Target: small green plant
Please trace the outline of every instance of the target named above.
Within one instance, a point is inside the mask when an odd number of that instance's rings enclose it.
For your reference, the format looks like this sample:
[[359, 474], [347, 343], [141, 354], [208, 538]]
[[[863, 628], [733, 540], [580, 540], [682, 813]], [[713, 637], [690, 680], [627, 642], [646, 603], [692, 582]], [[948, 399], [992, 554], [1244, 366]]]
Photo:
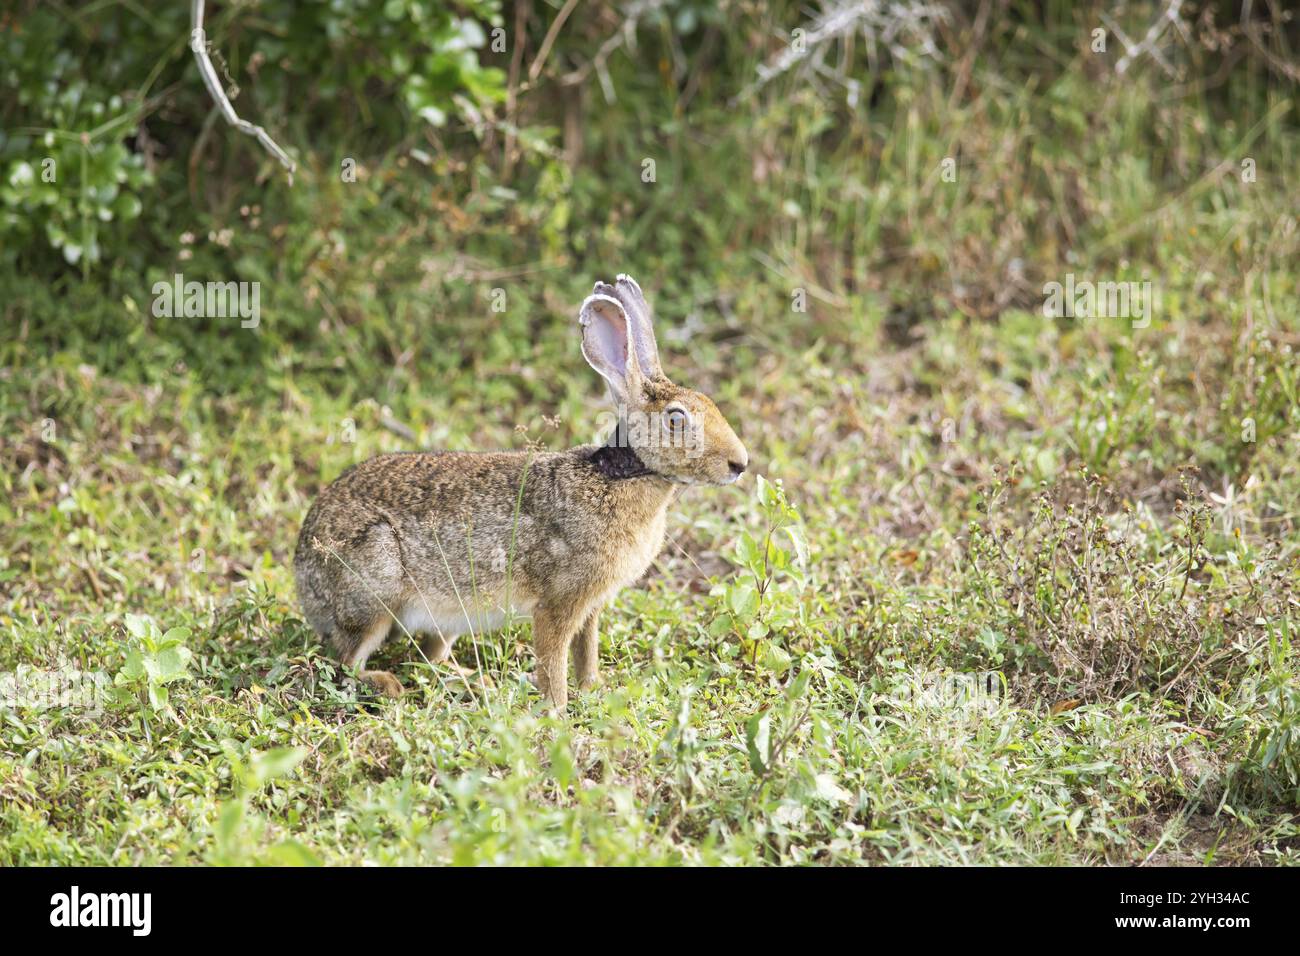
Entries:
[[192, 653], [184, 644], [190, 633], [189, 628], [177, 627], [162, 633], [153, 619], [146, 616], [127, 615], [126, 622], [127, 631], [134, 640], [127, 649], [125, 664], [115, 675], [114, 684], [134, 695], [139, 701], [147, 729], [149, 716], [171, 711], [167, 684], [187, 678]]
[[735, 559], [742, 569], [733, 579], [715, 586], [711, 593], [718, 601], [718, 613], [710, 629], [712, 636], [734, 635], [741, 652], [753, 667], [761, 665], [779, 674], [784, 673], [791, 665], [790, 652], [776, 639], [796, 628], [800, 620], [802, 605], [799, 596], [806, 582], [808, 548], [796, 506], [791, 504], [780, 482], [769, 482], [760, 475], [757, 479], [756, 494], [765, 528], [758, 536], [744, 530], [736, 544]]

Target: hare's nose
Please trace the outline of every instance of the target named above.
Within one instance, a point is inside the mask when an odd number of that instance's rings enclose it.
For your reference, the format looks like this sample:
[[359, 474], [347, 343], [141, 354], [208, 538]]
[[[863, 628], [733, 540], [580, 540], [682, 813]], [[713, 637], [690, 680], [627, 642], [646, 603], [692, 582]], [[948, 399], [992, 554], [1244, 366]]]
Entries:
[[728, 463], [731, 473], [734, 477], [738, 477], [746, 470], [748, 463], [747, 457], [744, 462], [730, 461]]

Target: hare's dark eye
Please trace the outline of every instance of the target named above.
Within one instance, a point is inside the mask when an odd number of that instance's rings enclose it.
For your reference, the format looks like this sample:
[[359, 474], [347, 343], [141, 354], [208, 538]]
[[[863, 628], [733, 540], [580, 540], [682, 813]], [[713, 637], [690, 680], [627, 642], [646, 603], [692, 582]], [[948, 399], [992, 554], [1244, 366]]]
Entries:
[[688, 417], [685, 411], [679, 408], [671, 408], [667, 410], [665, 420], [669, 431], [674, 434], [681, 434], [686, 428], [688, 421]]

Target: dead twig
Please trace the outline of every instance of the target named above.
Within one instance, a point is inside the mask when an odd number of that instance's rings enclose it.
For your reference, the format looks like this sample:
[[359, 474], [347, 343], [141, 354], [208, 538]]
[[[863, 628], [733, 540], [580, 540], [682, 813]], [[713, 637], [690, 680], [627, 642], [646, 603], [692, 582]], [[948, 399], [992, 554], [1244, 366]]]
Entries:
[[1134, 43], [1128, 38], [1108, 14], [1102, 13], [1101, 18], [1125, 48], [1125, 53], [1116, 64], [1115, 70], [1118, 75], [1123, 75], [1133, 63], [1144, 55], [1148, 55], [1159, 64], [1166, 73], [1172, 77], [1177, 77], [1178, 73], [1166, 59], [1157, 45], [1171, 23], [1180, 32], [1186, 35], [1186, 31], [1180, 16], [1182, 0], [1170, 0], [1160, 17], [1150, 26], [1140, 42]]
[[192, 0], [192, 14], [191, 49], [194, 53], [205, 85], [226, 121], [240, 132], [254, 137], [287, 169], [290, 186], [296, 169], [296, 163], [270, 136], [265, 129], [240, 118], [221, 84], [209, 54], [209, 45], [203, 28], [205, 0]]
[[577, 0], [568, 0], [565, 4], [548, 30], [537, 55], [529, 70], [529, 82], [534, 82], [539, 76], [551, 49], [560, 31], [577, 4]]

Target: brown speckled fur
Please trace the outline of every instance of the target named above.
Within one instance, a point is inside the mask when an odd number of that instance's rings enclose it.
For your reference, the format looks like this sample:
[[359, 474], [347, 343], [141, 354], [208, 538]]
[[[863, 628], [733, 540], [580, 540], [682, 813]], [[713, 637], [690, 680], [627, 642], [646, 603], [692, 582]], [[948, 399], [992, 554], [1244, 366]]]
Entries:
[[[581, 310], [584, 356], [608, 381], [622, 414], [663, 415], [668, 408], [685, 410], [697, 440], [692, 447], [631, 439], [631, 451], [653, 474], [636, 477], [608, 477], [609, 462], [593, 461], [601, 446], [584, 446], [561, 452], [402, 453], [379, 456], [346, 471], [320, 494], [303, 523], [293, 565], [305, 618], [346, 664], [387, 695], [400, 694], [401, 684], [389, 672], [364, 670], [367, 657], [392, 633], [417, 632], [431, 635], [425, 649], [431, 658], [445, 657], [456, 634], [491, 630], [512, 612], [532, 613], [538, 687], [560, 711], [567, 703], [567, 660], [571, 645], [581, 687], [597, 683], [597, 615], [619, 590], [642, 575], [662, 546], [667, 508], [680, 484], [730, 484], [749, 462], [743, 445], [709, 398], [672, 384], [660, 370], [648, 308], [634, 280], [621, 275], [615, 285], [600, 282]], [[637, 473], [621, 460], [613, 474]]]

